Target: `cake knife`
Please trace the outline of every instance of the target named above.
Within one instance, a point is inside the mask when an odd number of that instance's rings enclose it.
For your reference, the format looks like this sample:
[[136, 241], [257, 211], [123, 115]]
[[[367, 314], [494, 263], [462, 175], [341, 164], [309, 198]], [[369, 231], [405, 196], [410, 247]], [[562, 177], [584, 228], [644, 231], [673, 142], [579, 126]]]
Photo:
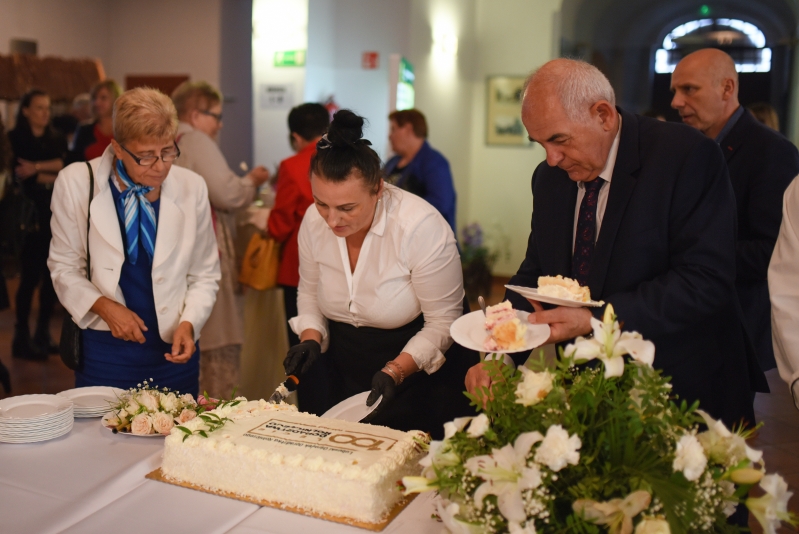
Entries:
[[298, 388], [299, 380], [295, 375], [289, 375], [284, 382], [279, 385], [269, 399], [268, 402], [273, 403], [279, 403], [289, 396], [289, 395]]

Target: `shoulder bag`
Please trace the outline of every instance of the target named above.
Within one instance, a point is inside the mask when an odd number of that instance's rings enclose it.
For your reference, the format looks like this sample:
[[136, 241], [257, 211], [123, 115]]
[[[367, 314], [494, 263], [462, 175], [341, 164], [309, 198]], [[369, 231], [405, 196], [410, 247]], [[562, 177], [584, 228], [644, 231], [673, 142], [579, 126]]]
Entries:
[[[82, 334], [82, 330], [73, 320], [68, 311], [63, 320], [59, 348], [60, 355], [63, 362], [69, 369], [76, 371], [82, 370], [84, 361]], [[91, 282], [91, 262], [89, 244], [90, 212], [91, 203], [93, 199], [94, 185], [94, 177], [92, 168], [90, 164], [86, 162], [88, 168], [90, 180], [89, 197], [89, 203], [87, 209], [87, 262], [86, 271], [87, 279]]]

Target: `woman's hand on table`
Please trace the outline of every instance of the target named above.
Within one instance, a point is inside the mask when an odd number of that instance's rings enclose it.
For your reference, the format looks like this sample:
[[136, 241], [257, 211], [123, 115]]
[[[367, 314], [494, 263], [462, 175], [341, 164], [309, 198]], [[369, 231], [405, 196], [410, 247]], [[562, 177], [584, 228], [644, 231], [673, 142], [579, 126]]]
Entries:
[[145, 340], [143, 333], [149, 330], [143, 321], [137, 314], [126, 307], [106, 297], [101, 297], [91, 306], [91, 311], [100, 316], [110, 328], [112, 335], [116, 338], [128, 341], [133, 341], [144, 344]]
[[165, 358], [172, 363], [181, 364], [187, 363], [194, 353], [196, 348], [194, 341], [194, 331], [193, 326], [189, 321], [184, 321], [179, 324], [173, 336], [173, 340], [172, 353], [165, 353]]

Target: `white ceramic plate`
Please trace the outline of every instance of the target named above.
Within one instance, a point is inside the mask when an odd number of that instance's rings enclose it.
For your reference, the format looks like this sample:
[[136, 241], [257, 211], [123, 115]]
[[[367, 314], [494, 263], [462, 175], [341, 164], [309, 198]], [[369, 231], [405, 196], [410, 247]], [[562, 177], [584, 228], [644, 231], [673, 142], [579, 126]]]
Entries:
[[324, 418], [336, 419], [353, 422], [358, 422], [376, 409], [382, 400], [382, 396], [370, 407], [366, 406], [366, 399], [371, 391], [367, 391], [348, 398], [328, 410], [321, 416]]
[[60, 392], [56, 395], [71, 399], [74, 404], [75, 417], [100, 417], [109, 411], [111, 404], [116, 402], [121, 394], [125, 393], [125, 390], [113, 387], [99, 386], [93, 386], [89, 387], [77, 388]]
[[555, 305], [567, 307], [600, 307], [606, 304], [602, 301], [597, 301], [581, 302], [579, 301], [548, 296], [538, 294], [537, 288], [533, 288], [511, 285], [505, 285], [505, 287], [521, 295], [526, 298]]
[[54, 395], [35, 394], [37, 395], [22, 395], [0, 400], [0, 418], [7, 420], [18, 419], [35, 420], [44, 419], [58, 414], [72, 408], [73, 404], [71, 400]]
[[47, 434], [41, 434], [22, 436], [18, 437], [14, 436], [6, 436], [0, 435], [0, 442], [9, 443], [31, 443], [45, 441], [60, 437], [70, 432], [73, 426], [71, 423], [69, 425], [51, 433]]
[[[141, 435], [137, 434], [133, 434], [129, 432], [124, 432], [118, 431], [120, 432], [116, 432], [116, 435], [127, 436], [138, 437], [142, 438], [165, 437], [165, 435], [157, 433], [153, 434]], [[100, 422], [101, 426], [110, 432], [114, 434], [112, 427], [107, 427]]]
[[[481, 352], [486, 352], [484, 344], [489, 335], [485, 327], [485, 315], [480, 309], [460, 317], [452, 324], [450, 330], [453, 339], [459, 344], [466, 348]], [[509, 350], [498, 350], [489, 352], [500, 354], [520, 352], [531, 350], [545, 343], [550, 335], [550, 329], [548, 325], [534, 325], [527, 322], [529, 312], [514, 310], [519, 320], [527, 325], [527, 329], [525, 333], [525, 343], [522, 347]]]

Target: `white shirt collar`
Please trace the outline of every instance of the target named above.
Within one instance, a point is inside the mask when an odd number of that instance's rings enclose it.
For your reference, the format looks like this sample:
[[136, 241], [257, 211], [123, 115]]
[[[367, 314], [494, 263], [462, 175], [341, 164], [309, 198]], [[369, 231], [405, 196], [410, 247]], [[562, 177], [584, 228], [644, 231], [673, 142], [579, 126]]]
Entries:
[[[619, 125], [618, 130], [608, 154], [606, 164], [602, 171], [600, 172], [599, 177], [609, 183], [611, 182], [617, 156], [622, 126], [622, 118], [619, 114]], [[578, 182], [578, 187], [583, 188], [584, 186], [584, 182]]]

